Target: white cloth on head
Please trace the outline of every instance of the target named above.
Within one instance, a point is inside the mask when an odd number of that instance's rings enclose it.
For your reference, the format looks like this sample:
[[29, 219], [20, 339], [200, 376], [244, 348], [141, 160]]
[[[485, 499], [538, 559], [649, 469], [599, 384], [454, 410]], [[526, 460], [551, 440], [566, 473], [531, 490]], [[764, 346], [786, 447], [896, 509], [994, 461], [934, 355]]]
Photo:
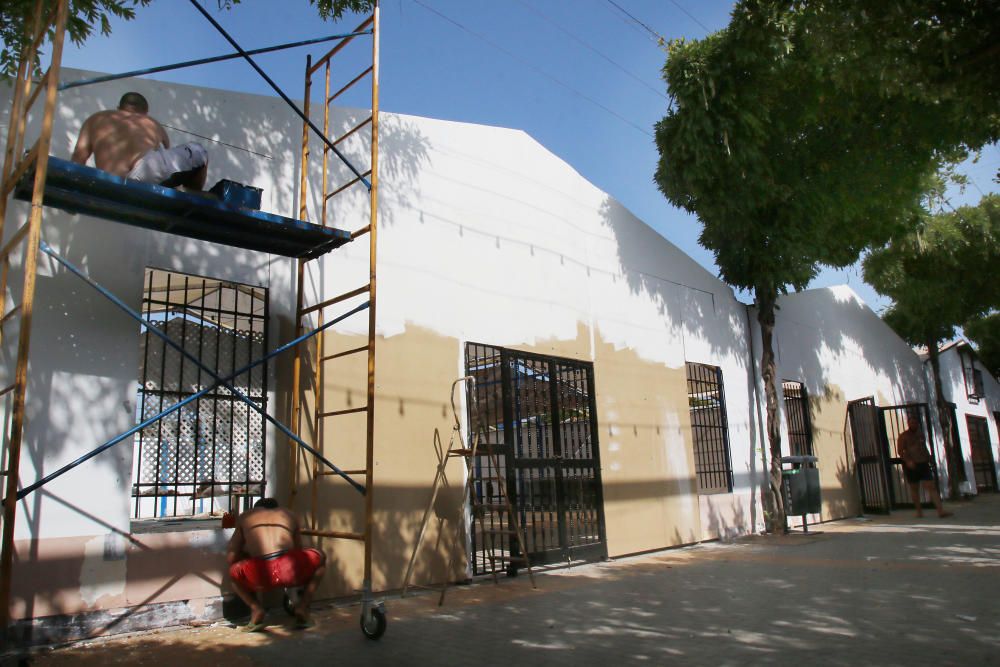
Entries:
[[208, 159], [207, 152], [201, 144], [193, 142], [169, 148], [158, 148], [150, 151], [140, 158], [126, 178], [143, 182], [160, 184], [174, 174], [199, 168], [207, 164]]

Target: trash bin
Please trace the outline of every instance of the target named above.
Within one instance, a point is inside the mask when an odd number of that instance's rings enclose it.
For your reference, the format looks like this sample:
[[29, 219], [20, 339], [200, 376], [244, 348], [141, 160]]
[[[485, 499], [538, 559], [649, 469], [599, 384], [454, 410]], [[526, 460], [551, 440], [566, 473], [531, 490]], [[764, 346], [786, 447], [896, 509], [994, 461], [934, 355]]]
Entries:
[[818, 459], [814, 456], [799, 455], [782, 457], [781, 462], [784, 467], [782, 471], [782, 483], [784, 494], [786, 515], [801, 515], [803, 520], [803, 530], [808, 533], [806, 515], [821, 512], [821, 500], [818, 468], [816, 466]]

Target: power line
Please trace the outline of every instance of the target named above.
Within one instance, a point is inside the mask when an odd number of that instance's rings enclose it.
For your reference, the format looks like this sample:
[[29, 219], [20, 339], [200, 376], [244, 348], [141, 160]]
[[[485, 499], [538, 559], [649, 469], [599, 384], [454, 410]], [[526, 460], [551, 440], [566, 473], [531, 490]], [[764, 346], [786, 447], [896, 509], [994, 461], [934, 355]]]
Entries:
[[574, 88], [568, 84], [539, 68], [532, 63], [522, 58], [482, 35], [470, 29], [419, 0], [411, 0], [415, 3], [444, 20], [475, 37], [555, 83], [565, 88], [579, 97], [600, 108], [636, 130], [652, 138], [653, 134], [598, 101]]
[[581, 38], [578, 37], [568, 30], [560, 25], [558, 22], [529, 5], [522, 0], [514, 0], [525, 8], [547, 21], [569, 37], [580, 44], [592, 51], [649, 90], [664, 99], [669, 99], [665, 94], [651, 86], [638, 76], [615, 61]]
[[645, 23], [620, 6], [615, 0], [606, 0], [623, 14], [624, 14], [635, 23], [640, 26], [653, 37], [659, 46], [662, 46], [666, 44], [668, 40]]
[[706, 31], [707, 34], [713, 32], [709, 28], [675, 0], [670, 0], [673, 5], [674, 5], [682, 12]]

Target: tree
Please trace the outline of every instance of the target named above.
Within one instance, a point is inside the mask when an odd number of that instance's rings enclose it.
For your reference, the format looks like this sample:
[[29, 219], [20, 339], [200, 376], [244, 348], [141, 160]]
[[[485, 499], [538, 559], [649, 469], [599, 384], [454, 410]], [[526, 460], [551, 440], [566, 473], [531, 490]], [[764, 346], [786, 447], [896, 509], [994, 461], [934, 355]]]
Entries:
[[965, 323], [963, 329], [967, 337], [976, 345], [979, 359], [994, 378], [1000, 379], [1000, 313], [994, 312], [987, 315], [975, 318]]
[[908, 343], [926, 346], [931, 365], [939, 420], [943, 430], [949, 471], [949, 485], [953, 498], [958, 496], [961, 460], [958, 444], [952, 441], [951, 414], [943, 394], [938, 351], [941, 343], [954, 337], [957, 327], [970, 320], [988, 322], [982, 325], [971, 324], [972, 329], [988, 337], [989, 321], [979, 319], [1000, 307], [1000, 288], [996, 283], [995, 271], [1000, 265], [1000, 194], [984, 196], [978, 206], [963, 207], [950, 212], [924, 215], [918, 227], [909, 233], [892, 239], [889, 244], [870, 253], [864, 260], [864, 278], [878, 291], [894, 301], [882, 317]]
[[841, 267], [854, 263], [866, 247], [881, 244], [920, 220], [920, 194], [944, 153], [962, 145], [977, 147], [998, 137], [996, 74], [990, 55], [995, 51], [998, 9], [987, 0], [899, 0], [891, 4], [876, 0], [744, 0], [736, 5], [728, 28], [697, 41], [673, 40], [663, 72], [674, 103], [655, 129], [660, 158], [654, 179], [670, 202], [697, 215], [703, 226], [699, 242], [712, 251], [724, 281], [754, 293], [762, 336], [762, 368], [771, 459], [766, 509], [773, 531], [784, 525], [780, 464], [781, 449], [772, 340], [777, 297], [791, 288], [803, 289], [822, 265]]
[[[152, 0], [71, 0], [70, 11], [67, 24], [67, 35], [79, 47], [98, 29], [106, 36], [111, 34], [111, 19], [133, 20], [137, 8], [148, 5]], [[0, 7], [0, 41], [2, 45], [0, 52], [0, 75], [12, 76], [16, 72], [19, 55], [29, 39], [27, 27], [35, 10], [36, 0], [4, 0]], [[309, 0], [310, 4], [316, 6], [321, 20], [340, 20], [345, 11], [361, 13], [371, 12], [376, 0]], [[219, 8], [230, 9], [242, 0], [218, 0]], [[49, 11], [55, 4], [55, 0], [44, 0], [45, 12]]]

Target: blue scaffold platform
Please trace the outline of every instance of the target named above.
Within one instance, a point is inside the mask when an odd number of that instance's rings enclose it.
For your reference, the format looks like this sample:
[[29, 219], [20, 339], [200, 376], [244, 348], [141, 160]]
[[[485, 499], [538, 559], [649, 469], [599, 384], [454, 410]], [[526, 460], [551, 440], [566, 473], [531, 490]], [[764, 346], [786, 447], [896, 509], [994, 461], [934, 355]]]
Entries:
[[[231, 246], [297, 258], [310, 259], [318, 257], [350, 241], [352, 237], [349, 232], [271, 213], [232, 206], [213, 196], [196, 194], [122, 178], [100, 170], [58, 158], [49, 157], [43, 204], [75, 213], [84, 214], [139, 227]], [[18, 199], [30, 200], [33, 174], [28, 173], [21, 181], [14, 193]]]

